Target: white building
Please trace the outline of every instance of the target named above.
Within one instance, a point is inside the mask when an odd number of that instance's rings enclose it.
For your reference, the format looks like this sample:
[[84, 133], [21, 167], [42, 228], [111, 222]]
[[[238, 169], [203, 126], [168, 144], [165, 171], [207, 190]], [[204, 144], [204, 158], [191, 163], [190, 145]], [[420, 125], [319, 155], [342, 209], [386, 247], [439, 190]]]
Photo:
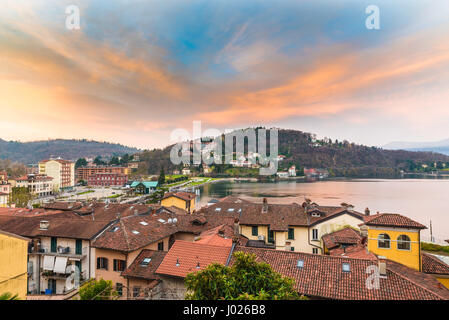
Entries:
[[48, 196], [53, 194], [54, 186], [53, 182], [53, 178], [43, 174], [38, 174], [36, 175], [32, 174], [28, 174], [13, 181], [14, 187], [24, 187], [28, 189], [31, 194], [34, 194], [40, 197]]

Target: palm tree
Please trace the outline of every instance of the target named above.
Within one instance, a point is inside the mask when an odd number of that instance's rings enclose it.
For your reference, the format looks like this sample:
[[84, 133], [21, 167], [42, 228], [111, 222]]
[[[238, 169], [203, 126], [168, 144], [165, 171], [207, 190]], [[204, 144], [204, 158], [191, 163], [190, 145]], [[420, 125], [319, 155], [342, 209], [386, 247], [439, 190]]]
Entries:
[[12, 294], [8, 292], [4, 292], [6, 293], [0, 294], [0, 300], [19, 300], [18, 294], [12, 295]]

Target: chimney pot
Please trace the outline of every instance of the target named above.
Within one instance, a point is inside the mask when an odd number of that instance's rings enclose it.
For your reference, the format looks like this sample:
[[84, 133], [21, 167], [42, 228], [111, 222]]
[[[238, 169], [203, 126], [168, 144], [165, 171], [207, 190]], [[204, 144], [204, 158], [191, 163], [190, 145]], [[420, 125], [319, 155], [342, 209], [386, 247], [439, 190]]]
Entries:
[[365, 214], [366, 216], [370, 216], [370, 211], [368, 207], [365, 209]]

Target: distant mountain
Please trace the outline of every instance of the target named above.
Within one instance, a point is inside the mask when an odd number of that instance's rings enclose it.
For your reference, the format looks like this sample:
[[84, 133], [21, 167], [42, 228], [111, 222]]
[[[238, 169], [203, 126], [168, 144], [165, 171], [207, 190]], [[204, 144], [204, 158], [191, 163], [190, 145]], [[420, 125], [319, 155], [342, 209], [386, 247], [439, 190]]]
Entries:
[[[416, 163], [441, 162], [449, 163], [449, 156], [437, 153], [423, 152], [415, 152], [400, 150], [386, 150], [377, 147], [360, 145], [346, 141], [340, 141], [329, 139], [316, 139], [315, 134], [294, 130], [279, 129], [278, 134], [279, 147], [278, 153], [286, 157], [280, 164], [280, 169], [284, 170], [293, 164], [298, 168], [325, 168], [329, 170], [331, 176], [362, 177], [390, 177], [398, 175], [401, 169], [407, 170], [411, 161]], [[180, 170], [180, 166], [173, 165], [170, 161], [170, 155], [171, 145], [163, 149], [157, 149], [143, 152], [140, 157], [143, 164], [139, 169], [142, 173], [158, 174], [163, 166], [166, 173], [176, 169]]]
[[99, 155], [103, 157], [110, 157], [115, 155], [132, 154], [138, 152], [138, 149], [129, 147], [119, 144], [86, 140], [71, 140], [61, 139], [29, 142], [7, 141], [0, 139], [0, 159], [8, 159], [26, 164], [36, 163], [42, 160], [52, 157], [61, 157], [70, 160], [75, 160], [82, 157], [95, 157]]
[[432, 152], [441, 153], [449, 156], [449, 139], [433, 142], [392, 142], [388, 144], [383, 147], [384, 149], [393, 150], [400, 150], [417, 151]]

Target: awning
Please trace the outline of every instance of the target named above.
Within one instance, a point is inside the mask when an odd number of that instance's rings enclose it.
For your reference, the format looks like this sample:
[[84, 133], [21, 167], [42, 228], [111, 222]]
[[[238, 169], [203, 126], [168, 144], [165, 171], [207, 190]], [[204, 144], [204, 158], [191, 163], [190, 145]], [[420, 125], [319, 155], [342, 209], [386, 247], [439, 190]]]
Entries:
[[56, 273], [58, 273], [65, 274], [66, 270], [67, 262], [68, 258], [66, 257], [56, 257], [56, 259], [54, 269], [53, 271]]
[[46, 270], [53, 271], [55, 262], [55, 257], [53, 256], [44, 256], [43, 269]]

